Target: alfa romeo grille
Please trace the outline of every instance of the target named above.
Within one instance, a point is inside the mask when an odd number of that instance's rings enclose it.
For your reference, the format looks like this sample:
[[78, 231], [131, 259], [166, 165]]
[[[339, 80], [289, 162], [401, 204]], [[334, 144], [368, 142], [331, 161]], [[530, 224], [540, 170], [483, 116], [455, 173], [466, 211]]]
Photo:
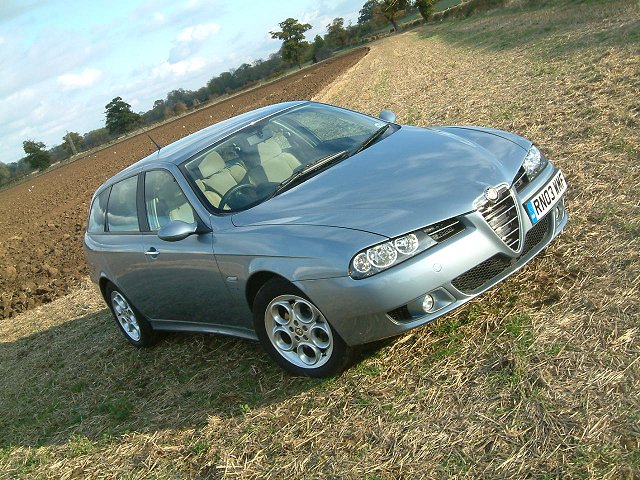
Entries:
[[492, 202], [483, 197], [476, 205], [478, 210], [494, 231], [509, 248], [516, 252], [520, 250], [520, 227], [516, 204], [509, 188], [504, 185], [496, 188], [499, 197], [493, 202]]

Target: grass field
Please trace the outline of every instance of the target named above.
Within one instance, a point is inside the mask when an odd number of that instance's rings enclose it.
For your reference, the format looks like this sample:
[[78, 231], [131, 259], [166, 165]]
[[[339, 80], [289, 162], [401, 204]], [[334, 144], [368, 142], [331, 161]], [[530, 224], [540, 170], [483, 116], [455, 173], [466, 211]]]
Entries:
[[460, 3], [461, 3], [462, 0], [439, 0], [435, 5], [435, 11], [441, 11], [447, 9]]
[[122, 340], [95, 290], [88, 283], [69, 296], [0, 323], [0, 478], [370, 478], [638, 478], [640, 474], [640, 267], [640, 6], [636, 0], [555, 1], [495, 11], [458, 21], [430, 25], [372, 44], [370, 53], [316, 98], [376, 114], [385, 107], [395, 111], [401, 124], [480, 124], [511, 130], [535, 140], [568, 176], [571, 223], [555, 243], [519, 273], [456, 312], [425, 327], [363, 351], [358, 363], [338, 378], [322, 380], [287, 377], [253, 342], [217, 336], [169, 334], [155, 349], [138, 351]]

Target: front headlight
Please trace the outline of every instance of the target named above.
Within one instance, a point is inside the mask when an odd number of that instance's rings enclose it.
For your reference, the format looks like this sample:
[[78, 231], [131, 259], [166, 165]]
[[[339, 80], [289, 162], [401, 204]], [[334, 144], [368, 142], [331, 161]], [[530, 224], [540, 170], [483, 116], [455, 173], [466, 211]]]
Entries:
[[531, 181], [545, 168], [548, 163], [548, 160], [540, 151], [535, 145], [532, 145], [529, 150], [523, 162], [523, 167], [526, 173], [528, 180]]
[[458, 219], [453, 218], [389, 240], [362, 250], [354, 256], [350, 263], [349, 274], [353, 279], [361, 279], [383, 271], [412, 257], [464, 230], [462, 223]]

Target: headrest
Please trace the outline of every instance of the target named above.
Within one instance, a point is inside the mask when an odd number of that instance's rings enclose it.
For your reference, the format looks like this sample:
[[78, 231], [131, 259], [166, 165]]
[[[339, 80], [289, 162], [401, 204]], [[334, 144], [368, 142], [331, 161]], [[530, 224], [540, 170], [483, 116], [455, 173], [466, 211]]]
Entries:
[[225, 163], [220, 154], [215, 151], [211, 151], [203, 159], [198, 166], [199, 171], [203, 178], [207, 178], [220, 171], [225, 168]]
[[274, 140], [268, 140], [258, 144], [258, 151], [260, 158], [261, 162], [268, 160], [282, 153], [282, 150], [279, 144]]

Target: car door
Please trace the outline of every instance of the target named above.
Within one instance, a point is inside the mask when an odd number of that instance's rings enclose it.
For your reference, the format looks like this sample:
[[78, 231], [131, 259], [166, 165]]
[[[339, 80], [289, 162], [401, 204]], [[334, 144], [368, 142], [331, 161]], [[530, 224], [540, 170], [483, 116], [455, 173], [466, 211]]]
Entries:
[[142, 181], [143, 191], [138, 203], [141, 213], [143, 253], [145, 257], [145, 267], [141, 270], [139, 281], [140, 289], [136, 305], [149, 319], [179, 322], [218, 324], [222, 325], [232, 323], [232, 319], [225, 318], [220, 311], [221, 306], [228, 304], [230, 297], [219, 271], [212, 249], [212, 233], [193, 234], [177, 242], [162, 241], [157, 235], [158, 230], [172, 221], [179, 220], [190, 224], [200, 220], [171, 172], [163, 169], [144, 172]]
[[104, 234], [94, 235], [95, 248], [100, 250], [100, 255], [108, 266], [110, 279], [136, 304], [139, 272], [144, 266], [144, 257], [141, 253], [141, 236], [137, 204], [139, 176], [134, 175], [117, 182], [101, 195], [108, 199], [106, 210]]

